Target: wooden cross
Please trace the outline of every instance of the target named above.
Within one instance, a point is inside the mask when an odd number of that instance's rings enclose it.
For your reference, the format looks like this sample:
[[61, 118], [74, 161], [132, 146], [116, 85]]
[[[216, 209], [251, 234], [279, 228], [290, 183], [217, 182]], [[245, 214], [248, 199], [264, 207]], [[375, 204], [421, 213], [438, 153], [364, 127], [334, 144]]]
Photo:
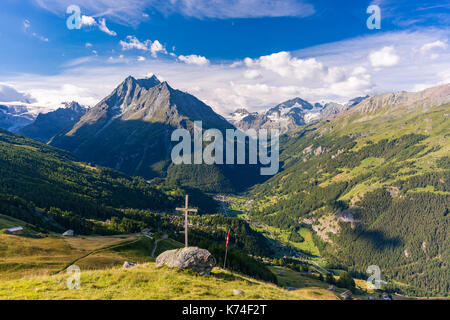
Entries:
[[177, 211], [181, 211], [184, 212], [185, 216], [185, 247], [188, 247], [188, 212], [197, 212], [197, 209], [194, 209], [188, 208], [188, 195], [186, 195], [185, 200], [185, 207], [183, 208], [176, 208]]

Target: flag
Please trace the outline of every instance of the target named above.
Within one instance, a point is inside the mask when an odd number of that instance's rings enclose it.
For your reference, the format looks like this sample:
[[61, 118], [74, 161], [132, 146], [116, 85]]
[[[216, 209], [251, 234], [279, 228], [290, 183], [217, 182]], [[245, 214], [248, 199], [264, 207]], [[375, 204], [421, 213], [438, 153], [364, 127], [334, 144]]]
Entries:
[[230, 231], [228, 231], [228, 233], [226, 243], [226, 248], [228, 248], [229, 240]]

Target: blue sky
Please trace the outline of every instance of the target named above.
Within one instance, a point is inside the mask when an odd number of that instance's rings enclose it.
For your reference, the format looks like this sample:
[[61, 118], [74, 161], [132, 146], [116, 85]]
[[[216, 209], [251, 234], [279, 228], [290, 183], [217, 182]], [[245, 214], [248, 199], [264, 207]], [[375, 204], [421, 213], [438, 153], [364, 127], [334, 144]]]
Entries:
[[[62, 101], [70, 99], [93, 105], [110, 92], [128, 73], [137, 77], [155, 74], [177, 88], [191, 92], [208, 103], [219, 112], [226, 113], [238, 107], [261, 110], [284, 99], [301, 96], [312, 101], [329, 100], [343, 101], [354, 96], [396, 90], [416, 90], [449, 81], [450, 67], [448, 44], [450, 17], [450, 6], [442, 1], [388, 0], [371, 1], [299, 0], [75, 0], [2, 0], [0, 7], [0, 85], [34, 98], [35, 104], [54, 108]], [[81, 29], [69, 30], [66, 26], [68, 5], [79, 5], [83, 24]], [[370, 15], [365, 11], [373, 3], [381, 8], [381, 29], [368, 29], [366, 23]]]

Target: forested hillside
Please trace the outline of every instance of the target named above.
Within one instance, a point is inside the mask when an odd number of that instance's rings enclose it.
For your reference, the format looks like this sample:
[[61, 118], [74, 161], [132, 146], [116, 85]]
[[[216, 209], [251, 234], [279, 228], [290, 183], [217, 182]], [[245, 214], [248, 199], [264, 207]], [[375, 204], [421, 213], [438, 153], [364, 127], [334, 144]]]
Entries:
[[[61, 220], [69, 216], [76, 217], [82, 220], [91, 219], [103, 221], [116, 215], [122, 215], [119, 209], [124, 208], [147, 209], [155, 212], [160, 211], [172, 212], [177, 205], [183, 202], [183, 197], [186, 191], [173, 185], [157, 184], [151, 185], [141, 178], [137, 177], [129, 177], [114, 170], [79, 162], [68, 153], [24, 137], [19, 136], [3, 130], [0, 133], [0, 192], [2, 201], [16, 201], [20, 198], [31, 207], [35, 207], [55, 214]], [[192, 204], [200, 208], [200, 212], [214, 211], [215, 207], [214, 201], [200, 192], [193, 190], [189, 190], [196, 195], [192, 200]], [[31, 220], [36, 219], [32, 215]]]
[[[412, 100], [410, 96], [405, 97], [399, 94], [394, 99], [386, 96], [363, 103], [332, 121], [327, 120], [306, 126], [282, 139], [280, 159], [283, 163], [283, 171], [266, 182], [253, 188], [249, 195], [256, 199], [251, 210], [252, 219], [286, 230], [306, 227], [315, 231], [315, 242], [331, 267], [345, 268], [356, 274], [365, 274], [368, 265], [379, 265], [382, 271], [382, 276], [403, 292], [421, 295], [448, 295], [450, 283], [450, 231], [449, 227], [450, 181], [449, 155], [450, 151], [450, 104], [438, 104], [449, 97], [445, 96]], [[447, 90], [444, 85], [439, 92]]]

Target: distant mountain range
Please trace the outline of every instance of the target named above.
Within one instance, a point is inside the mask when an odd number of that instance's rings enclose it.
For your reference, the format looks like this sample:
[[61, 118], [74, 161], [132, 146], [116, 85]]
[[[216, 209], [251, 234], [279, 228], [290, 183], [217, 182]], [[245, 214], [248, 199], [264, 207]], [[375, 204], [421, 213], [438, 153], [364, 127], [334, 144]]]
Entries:
[[332, 102], [322, 104], [318, 103], [313, 104], [298, 97], [279, 104], [263, 113], [250, 112], [242, 108], [235, 111], [226, 118], [238, 128], [242, 130], [266, 128], [265, 129], [275, 128], [279, 129], [282, 134], [311, 122], [316, 121], [344, 112], [368, 97], [369, 96], [354, 98], [344, 105]]
[[70, 128], [79, 121], [82, 116], [87, 112], [87, 109], [76, 102], [65, 102], [63, 107], [48, 113], [42, 113], [38, 115], [34, 122], [18, 130], [18, 133], [42, 142], [47, 142], [64, 129]]
[[0, 128], [8, 130], [12, 132], [16, 132], [23, 127], [27, 125], [32, 123], [36, 118], [36, 114], [32, 113], [29, 107], [25, 105], [0, 104]]

